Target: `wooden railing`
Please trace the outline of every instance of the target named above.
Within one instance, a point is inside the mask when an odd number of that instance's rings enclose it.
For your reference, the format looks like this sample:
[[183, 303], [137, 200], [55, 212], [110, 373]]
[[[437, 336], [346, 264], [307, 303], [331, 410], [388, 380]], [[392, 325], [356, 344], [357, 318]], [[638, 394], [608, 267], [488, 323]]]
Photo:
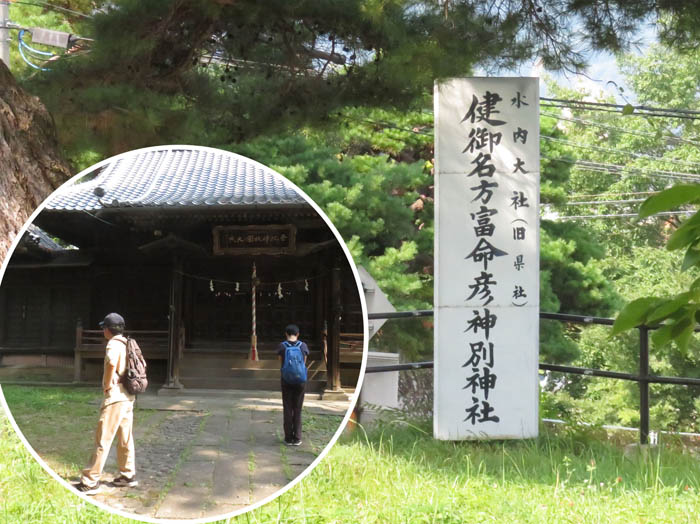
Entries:
[[341, 359], [344, 352], [345, 353], [353, 353], [357, 352], [362, 353], [363, 349], [364, 341], [364, 335], [361, 333], [340, 333], [340, 345]]
[[[81, 379], [82, 364], [84, 359], [104, 359], [106, 342], [102, 330], [90, 330], [84, 329], [79, 325], [76, 329], [76, 343], [74, 357], [74, 380], [79, 383]], [[168, 356], [168, 330], [128, 330], [123, 334], [134, 338], [138, 343], [145, 358], [153, 360], [166, 360]]]

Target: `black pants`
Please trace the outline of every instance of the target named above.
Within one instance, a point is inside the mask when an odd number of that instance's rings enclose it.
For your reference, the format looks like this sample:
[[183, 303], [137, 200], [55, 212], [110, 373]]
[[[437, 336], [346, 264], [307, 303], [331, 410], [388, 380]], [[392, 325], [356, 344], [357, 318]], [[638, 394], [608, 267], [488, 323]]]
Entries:
[[302, 409], [305, 391], [305, 384], [295, 385], [288, 384], [282, 381], [281, 386], [283, 405], [283, 423], [284, 427], [285, 441], [290, 442], [296, 440], [301, 440], [302, 430]]

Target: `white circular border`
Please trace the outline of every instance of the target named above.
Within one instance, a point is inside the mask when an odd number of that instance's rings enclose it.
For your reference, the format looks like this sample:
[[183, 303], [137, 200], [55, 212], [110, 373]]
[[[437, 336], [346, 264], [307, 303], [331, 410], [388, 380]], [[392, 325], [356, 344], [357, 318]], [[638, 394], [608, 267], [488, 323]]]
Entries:
[[81, 178], [106, 164], [140, 153], [151, 151], [189, 150], [222, 153], [243, 158], [282, 179], [303, 197], [324, 220], [339, 242], [350, 266], [357, 286], [361, 304], [363, 320], [363, 354], [359, 377], [347, 411], [335, 434], [314, 461], [295, 478], [275, 493], [238, 511], [211, 517], [195, 519], [157, 519], [125, 512], [93, 499], [85, 494], [77, 493], [70, 484], [51, 469], [31, 446], [24, 436], [13, 417], [0, 386], [0, 401], [15, 431], [25, 447], [46, 472], [75, 495], [102, 509], [129, 519], [159, 524], [164, 523], [181, 523], [185, 522], [196, 524], [212, 522], [231, 518], [258, 508], [280, 496], [300, 482], [312, 471], [331, 449], [345, 428], [357, 402], [364, 378], [368, 355], [368, 325], [367, 308], [362, 285], [357, 268], [344, 240], [332, 222], [316, 203], [301, 189], [279, 173], [261, 163], [233, 152], [210, 147], [186, 145], [168, 145], [143, 148], [120, 154], [101, 161], [85, 169], [65, 182], [40, 204], [17, 233], [6, 255], [0, 270], [0, 286], [10, 259], [23, 235], [36, 217], [46, 206], [51, 198], [65, 190]]

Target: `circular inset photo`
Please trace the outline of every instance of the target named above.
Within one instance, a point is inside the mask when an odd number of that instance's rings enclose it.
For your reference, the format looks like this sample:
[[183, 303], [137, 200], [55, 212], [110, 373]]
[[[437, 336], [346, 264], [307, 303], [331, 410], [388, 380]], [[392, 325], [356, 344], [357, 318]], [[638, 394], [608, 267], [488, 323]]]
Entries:
[[230, 152], [194, 146], [166, 146], [137, 150], [105, 160], [74, 177], [43, 203], [15, 241], [4, 265], [0, 293], [0, 381], [7, 406], [25, 443], [49, 472], [81, 496], [126, 516], [149, 521], [192, 519], [203, 522], [236, 514], [264, 503], [296, 482], [321, 459], [345, 426], [357, 398], [367, 351], [366, 309], [358, 272], [341, 237], [322, 211], [288, 180], [257, 162]]

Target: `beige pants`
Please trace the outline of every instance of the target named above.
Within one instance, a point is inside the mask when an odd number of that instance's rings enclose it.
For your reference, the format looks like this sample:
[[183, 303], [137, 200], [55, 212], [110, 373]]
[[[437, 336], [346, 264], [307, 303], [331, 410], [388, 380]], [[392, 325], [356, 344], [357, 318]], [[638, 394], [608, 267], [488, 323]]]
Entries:
[[131, 479], [135, 473], [135, 454], [133, 436], [133, 401], [121, 401], [102, 407], [95, 436], [95, 451], [92, 457], [90, 466], [82, 471], [81, 481], [88, 486], [93, 486], [99, 481], [113, 441], [116, 433], [118, 437], [117, 446], [117, 461], [120, 474]]

